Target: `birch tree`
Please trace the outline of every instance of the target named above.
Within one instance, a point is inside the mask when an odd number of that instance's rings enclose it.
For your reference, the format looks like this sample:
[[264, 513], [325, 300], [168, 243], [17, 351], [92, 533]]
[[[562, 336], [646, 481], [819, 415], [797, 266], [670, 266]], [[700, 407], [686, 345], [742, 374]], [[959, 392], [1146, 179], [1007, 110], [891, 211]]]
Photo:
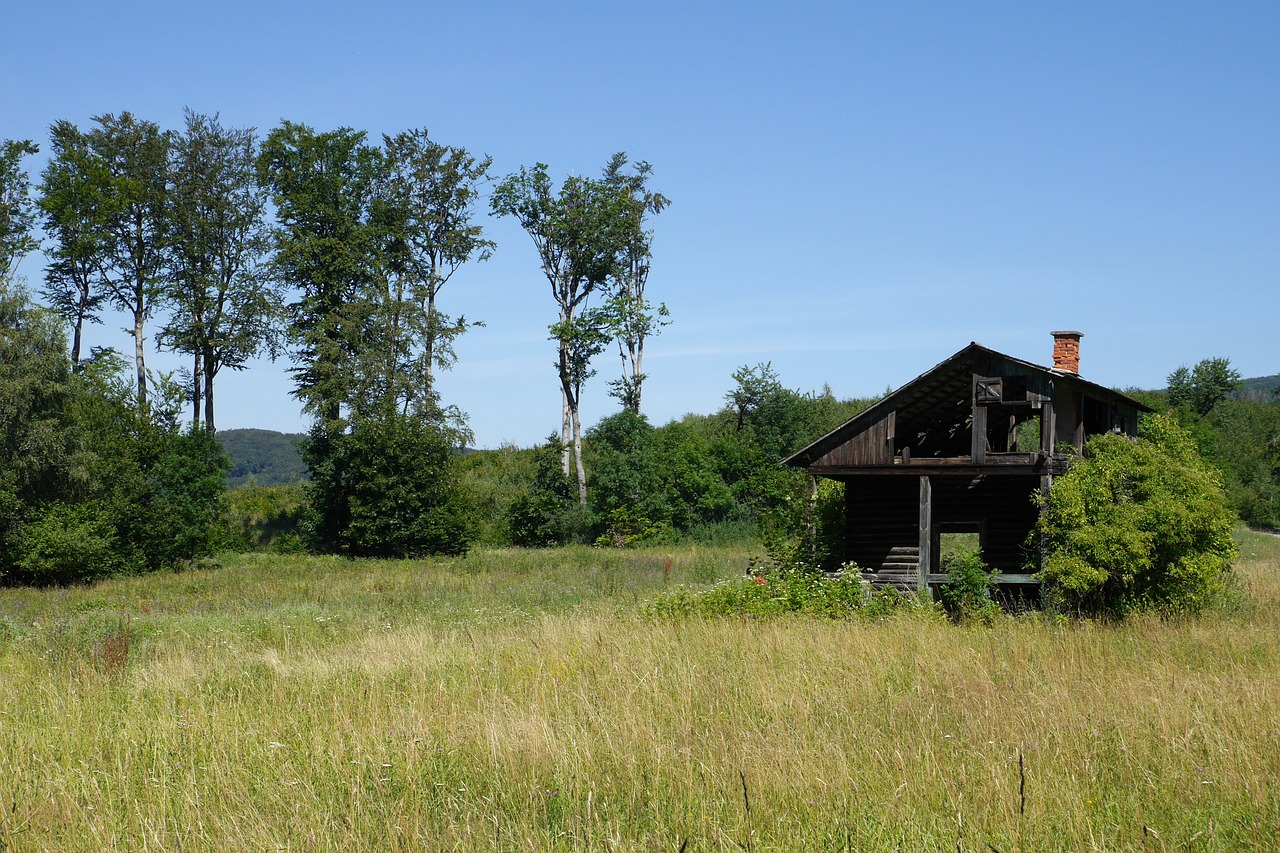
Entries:
[[629, 161], [625, 153], [616, 153], [604, 170], [604, 181], [627, 195], [631, 204], [627, 236], [621, 248], [614, 277], [608, 311], [622, 363], [622, 377], [610, 383], [612, 395], [634, 413], [640, 414], [643, 382], [645, 378], [643, 367], [645, 341], [657, 335], [668, 322], [669, 313], [665, 303], [651, 304], [645, 292], [650, 270], [654, 232], [651, 220], [670, 203], [666, 197], [647, 188], [651, 165], [643, 161], [636, 163], [633, 173], [624, 171]]
[[593, 317], [603, 324], [604, 314], [584, 314], [588, 300], [617, 274], [619, 258], [633, 230], [634, 208], [628, 193], [610, 181], [571, 176], [555, 191], [546, 165], [539, 163], [531, 168], [523, 167], [500, 182], [490, 201], [494, 215], [515, 217], [533, 241], [544, 274], [557, 307], [558, 318], [551, 326], [551, 336], [557, 345], [557, 368], [562, 404], [562, 468], [566, 476], [576, 473], [580, 503], [586, 504], [586, 473], [582, 463], [582, 436], [580, 412], [582, 383], [589, 374], [589, 360], [599, 349], [590, 341], [600, 335], [600, 325], [583, 321]]

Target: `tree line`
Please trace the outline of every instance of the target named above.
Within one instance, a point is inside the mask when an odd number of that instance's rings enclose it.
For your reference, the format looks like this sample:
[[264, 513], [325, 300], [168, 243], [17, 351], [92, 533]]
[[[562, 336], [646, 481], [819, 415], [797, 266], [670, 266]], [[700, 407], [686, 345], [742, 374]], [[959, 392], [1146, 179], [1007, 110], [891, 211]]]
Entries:
[[[556, 185], [541, 162], [498, 179], [490, 161], [413, 129], [375, 142], [350, 127], [323, 132], [287, 120], [264, 137], [188, 110], [181, 131], [167, 131], [129, 114], [97, 116], [86, 131], [62, 120], [51, 127], [51, 157], [34, 187], [21, 162], [39, 150], [31, 141], [5, 141], [0, 149], [0, 294], [3, 310], [0, 404], [5, 426], [0, 462], [0, 573], [12, 581], [64, 580], [96, 570], [130, 570], [196, 558], [228, 535], [217, 501], [226, 461], [213, 442], [215, 380], [223, 369], [242, 370], [255, 355], [289, 355], [295, 394], [313, 421], [301, 450], [310, 475], [302, 499], [285, 500], [296, 545], [322, 551], [379, 557], [462, 552], [474, 541], [531, 545], [584, 541], [617, 544], [692, 536], [741, 535], [759, 523], [780, 523], [806, 506], [804, 478], [775, 462], [871, 403], [787, 389], [768, 363], [738, 370], [720, 411], [654, 427], [642, 415], [645, 345], [669, 321], [667, 310], [646, 295], [656, 218], [671, 202], [650, 186], [651, 166], [614, 154], [597, 178], [573, 176]], [[479, 321], [447, 313], [442, 290], [464, 264], [486, 260], [497, 248], [474, 218], [486, 196], [492, 215], [514, 217], [528, 234], [556, 307], [549, 327], [563, 412], [559, 429], [540, 447], [459, 455], [470, 438], [465, 413], [439, 399], [434, 378], [456, 362], [456, 340]], [[1178, 417], [1223, 476], [1234, 506], [1248, 522], [1274, 525], [1280, 516], [1280, 405], [1236, 398], [1239, 377], [1223, 358], [1171, 373], [1167, 392], [1129, 392]], [[622, 410], [585, 430], [579, 416], [582, 393], [596, 357], [615, 346], [624, 370], [609, 386]], [[107, 348], [83, 352], [83, 330], [108, 308], [131, 318], [132, 362]], [[17, 262], [40, 246], [36, 229], [43, 228], [47, 265], [37, 306], [17, 281]], [[146, 334], [190, 360], [177, 376], [156, 375], [145, 368]]]
[[[441, 401], [434, 378], [455, 363], [457, 337], [482, 322], [446, 311], [441, 291], [462, 265], [487, 259], [496, 248], [475, 219], [486, 190], [493, 215], [515, 217], [530, 236], [557, 307], [548, 333], [555, 346], [563, 416], [560, 434], [562, 475], [577, 478], [579, 505], [587, 503], [580, 411], [582, 390], [596, 356], [615, 344], [624, 366], [611, 391], [633, 413], [641, 411], [644, 346], [667, 323], [667, 309], [646, 296], [656, 216], [670, 201], [649, 187], [651, 166], [615, 153], [597, 178], [573, 176], [557, 186], [542, 163], [497, 180], [490, 159], [436, 141], [422, 128], [371, 141], [366, 133], [345, 127], [326, 132], [286, 120], [261, 139], [253, 129], [228, 127], [216, 116], [187, 110], [181, 130], [168, 130], [128, 113], [96, 115], [87, 129], [63, 120], [51, 125], [49, 162], [33, 184], [21, 163], [40, 149], [31, 140], [4, 141], [0, 163], [0, 288], [28, 310], [27, 296], [15, 279], [20, 258], [42, 246], [48, 263], [37, 292], [67, 331], [68, 376], [117, 372], [122, 365], [112, 349], [84, 347], [85, 329], [110, 309], [130, 318], [133, 407], [142, 419], [173, 420], [173, 389], [189, 408], [190, 428], [215, 432], [215, 381], [223, 370], [242, 370], [256, 356], [288, 354], [295, 394], [313, 424], [302, 450], [311, 474], [312, 536], [318, 547], [352, 553], [411, 553], [465, 549], [461, 525], [439, 519], [440, 506], [452, 506], [453, 457], [471, 438], [465, 413]], [[158, 348], [186, 355], [187, 365], [173, 378], [147, 370], [145, 342], [150, 333]], [[422, 519], [457, 532], [442, 542]], [[167, 385], [163, 401], [156, 401], [156, 384]], [[395, 460], [404, 471], [383, 470]]]
[[1280, 528], [1280, 383], [1247, 393], [1241, 375], [1224, 356], [1204, 359], [1192, 366], [1182, 365], [1170, 373], [1164, 391], [1134, 391], [1133, 395], [1156, 410], [1170, 415], [1190, 433], [1201, 455], [1217, 469], [1232, 508], [1244, 522], [1257, 527]]

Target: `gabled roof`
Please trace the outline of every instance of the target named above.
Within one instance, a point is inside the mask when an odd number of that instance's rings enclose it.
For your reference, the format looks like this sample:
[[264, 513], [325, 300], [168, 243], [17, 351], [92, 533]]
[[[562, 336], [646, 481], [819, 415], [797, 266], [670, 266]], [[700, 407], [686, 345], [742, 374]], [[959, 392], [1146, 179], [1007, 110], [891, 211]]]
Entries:
[[1130, 406], [1141, 412], [1152, 411], [1148, 407], [1114, 390], [1083, 379], [1077, 374], [1034, 364], [971, 342], [968, 346], [899, 388], [837, 428], [783, 460], [784, 464], [800, 467], [807, 466], [894, 411], [899, 435], [910, 435], [952, 425], [964, 419], [971, 411], [973, 372], [988, 376], [1011, 375], [1028, 377], [1029, 389], [1048, 395], [1056, 384], [1067, 384], [1104, 401]]

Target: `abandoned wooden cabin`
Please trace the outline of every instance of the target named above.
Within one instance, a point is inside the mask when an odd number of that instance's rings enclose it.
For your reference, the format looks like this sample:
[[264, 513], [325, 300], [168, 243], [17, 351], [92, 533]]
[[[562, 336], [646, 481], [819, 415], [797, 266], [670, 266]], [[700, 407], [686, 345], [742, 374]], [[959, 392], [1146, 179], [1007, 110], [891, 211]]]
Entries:
[[1031, 495], [1047, 491], [1054, 475], [1063, 472], [1089, 436], [1110, 431], [1135, 437], [1139, 412], [1151, 411], [1136, 400], [1079, 377], [1079, 332], [1054, 332], [1053, 368], [1032, 364], [973, 343], [787, 459], [785, 464], [807, 469], [811, 475], [845, 483], [845, 559], [856, 563], [872, 583], [928, 592], [949, 579], [939, 568], [940, 553], [952, 534], [976, 540], [988, 565], [1000, 571], [999, 583], [1035, 584], [1028, 569], [1029, 541], [1039, 512]]

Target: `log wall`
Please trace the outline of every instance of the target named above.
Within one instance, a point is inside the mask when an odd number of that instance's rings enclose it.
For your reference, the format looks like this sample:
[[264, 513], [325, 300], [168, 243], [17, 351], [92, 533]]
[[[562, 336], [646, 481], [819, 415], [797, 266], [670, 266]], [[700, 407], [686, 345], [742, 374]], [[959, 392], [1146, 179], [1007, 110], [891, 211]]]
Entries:
[[[918, 476], [853, 476], [846, 480], [845, 559], [855, 562], [874, 583], [894, 586], [905, 591], [919, 588], [921, 493]], [[1038, 512], [1030, 497], [1040, 488], [1039, 475], [984, 476], [935, 474], [930, 476], [931, 508], [929, 515], [932, 542], [937, 542], [940, 529], [951, 524], [976, 524], [982, 527], [984, 558], [989, 565], [1012, 575], [1023, 572], [1027, 555], [1026, 546]]]

